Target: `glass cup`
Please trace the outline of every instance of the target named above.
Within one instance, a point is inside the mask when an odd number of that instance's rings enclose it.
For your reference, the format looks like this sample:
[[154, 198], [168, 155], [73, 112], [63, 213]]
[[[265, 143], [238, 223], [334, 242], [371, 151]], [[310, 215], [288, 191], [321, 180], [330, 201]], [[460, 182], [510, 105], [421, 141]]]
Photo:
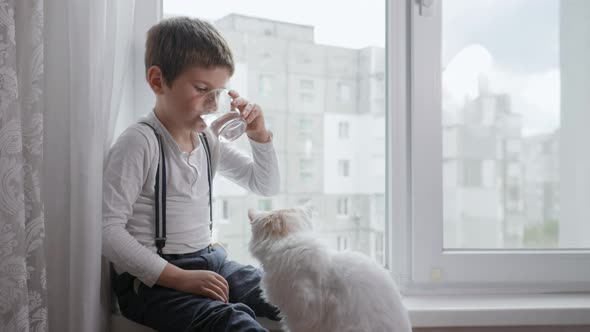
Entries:
[[229, 94], [229, 90], [225, 89], [218, 89], [207, 92], [202, 98], [202, 102], [200, 111], [201, 117], [207, 125], [218, 138], [221, 142], [230, 142], [235, 140], [241, 136], [246, 130], [247, 124], [241, 116], [240, 111], [236, 108], [232, 107], [231, 103], [233, 99]]

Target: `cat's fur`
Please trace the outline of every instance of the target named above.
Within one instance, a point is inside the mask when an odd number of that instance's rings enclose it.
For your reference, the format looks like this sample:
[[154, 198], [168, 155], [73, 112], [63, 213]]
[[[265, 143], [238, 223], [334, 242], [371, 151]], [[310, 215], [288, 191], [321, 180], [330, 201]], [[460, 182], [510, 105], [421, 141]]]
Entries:
[[329, 249], [318, 240], [312, 229], [310, 205], [299, 208], [287, 209], [265, 212], [250, 210], [248, 214], [252, 227], [252, 236], [249, 246], [251, 253], [261, 262], [265, 272], [261, 283], [264, 294], [268, 301], [278, 306], [282, 313], [284, 325], [292, 332], [409, 332], [411, 328], [406, 309], [403, 304], [398, 290], [389, 272], [362, 254], [349, 251], [337, 252]]

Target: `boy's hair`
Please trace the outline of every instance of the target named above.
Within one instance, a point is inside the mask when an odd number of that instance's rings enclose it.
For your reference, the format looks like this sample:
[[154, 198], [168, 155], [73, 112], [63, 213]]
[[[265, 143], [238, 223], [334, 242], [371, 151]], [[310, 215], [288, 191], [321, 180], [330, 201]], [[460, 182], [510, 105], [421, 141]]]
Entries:
[[228, 44], [212, 24], [195, 18], [183, 17], [175, 17], [162, 20], [148, 30], [146, 44], [145, 61], [146, 73], [151, 66], [159, 66], [165, 82], [168, 86], [172, 86], [173, 82], [185, 69], [197, 66], [207, 68], [222, 66], [228, 68], [231, 77], [234, 72], [234, 64], [232, 52]]

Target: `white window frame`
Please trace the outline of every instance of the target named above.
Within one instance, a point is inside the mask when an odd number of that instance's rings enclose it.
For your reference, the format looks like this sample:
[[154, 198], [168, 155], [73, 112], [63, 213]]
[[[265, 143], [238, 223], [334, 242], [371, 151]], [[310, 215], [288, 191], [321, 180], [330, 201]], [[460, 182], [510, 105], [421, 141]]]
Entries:
[[388, 165], [387, 198], [388, 218], [392, 219], [391, 227], [386, 228], [386, 234], [390, 240], [386, 242], [387, 264], [406, 295], [434, 294], [515, 293], [536, 294], [550, 292], [573, 292], [590, 290], [590, 253], [585, 250], [443, 250], [442, 161], [441, 76], [440, 54], [441, 46], [441, 1], [434, 1], [430, 17], [420, 16], [419, 1], [407, 0], [388, 2], [387, 79], [387, 97], [388, 113], [386, 134], [390, 153], [387, 157]]

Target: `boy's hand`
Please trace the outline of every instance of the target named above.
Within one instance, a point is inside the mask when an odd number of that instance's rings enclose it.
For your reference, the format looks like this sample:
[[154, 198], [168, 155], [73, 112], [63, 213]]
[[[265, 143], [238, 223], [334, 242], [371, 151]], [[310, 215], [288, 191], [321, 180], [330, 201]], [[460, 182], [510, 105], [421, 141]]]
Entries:
[[184, 275], [179, 281], [178, 286], [178, 290], [198, 295], [204, 296], [223, 302], [227, 303], [229, 298], [227, 281], [221, 276], [213, 271], [203, 270], [184, 270]]
[[240, 112], [247, 124], [246, 133], [249, 138], [257, 142], [264, 143], [270, 141], [270, 134], [265, 126], [263, 115], [260, 106], [245, 99], [240, 97], [239, 93], [232, 89], [228, 94], [234, 99], [232, 102], [232, 106], [237, 108]]
[[215, 272], [204, 270], [184, 270], [168, 263], [158, 279], [157, 284], [165, 287], [174, 289], [188, 293], [204, 296], [223, 302], [228, 302], [229, 296], [229, 289], [227, 281], [221, 276]]

